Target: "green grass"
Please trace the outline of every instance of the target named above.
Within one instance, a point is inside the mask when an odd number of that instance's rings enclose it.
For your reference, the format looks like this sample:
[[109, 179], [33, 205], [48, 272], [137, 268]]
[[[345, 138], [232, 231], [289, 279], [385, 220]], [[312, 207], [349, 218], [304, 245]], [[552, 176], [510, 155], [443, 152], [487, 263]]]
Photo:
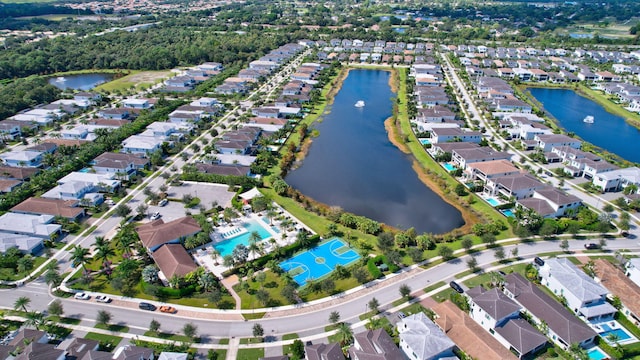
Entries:
[[[488, 288], [491, 280], [491, 276], [490, 273], [484, 273], [467, 280], [463, 282], [467, 287], [471, 288], [475, 287], [479, 285], [483, 285]], [[525, 269], [528, 264], [519, 264], [511, 266], [500, 269], [504, 272], [508, 274], [514, 272], [519, 273], [523, 276], [525, 276]]]
[[[169, 340], [179, 342], [190, 342], [193, 340], [188, 337], [183, 335], [174, 334], [170, 333], [159, 332], [149, 331], [144, 332], [144, 336], [154, 337], [166, 340]], [[200, 339], [196, 338], [194, 342], [198, 343]]]
[[113, 324], [97, 324], [96, 323], [95, 328], [105, 330], [116, 332], [123, 332], [127, 333], [130, 329], [126, 326]]
[[50, 316], [46, 318], [54, 323], [59, 323], [71, 325], [79, 325], [81, 321], [81, 319], [70, 318], [66, 317]]
[[445, 285], [447, 284], [443, 281], [439, 281], [425, 288], [424, 287], [424, 292], [427, 293]]
[[90, 332], [86, 334], [84, 338], [92, 340], [98, 341], [102, 344], [111, 344], [114, 349], [118, 344], [119, 344], [122, 339], [122, 337], [115, 336], [96, 333]]
[[443, 302], [449, 299], [451, 294], [455, 292], [453, 289], [449, 288], [450, 289], [446, 289], [438, 293], [433, 295], [432, 298], [433, 299], [438, 302]]
[[406, 307], [401, 310], [402, 311], [407, 315], [416, 314], [420, 312], [424, 312], [426, 309], [419, 303], [415, 303]]
[[218, 341], [218, 344], [223, 345], [228, 345], [229, 343], [229, 338], [223, 338]]
[[242, 314], [245, 319], [248, 320], [252, 320], [259, 319], [263, 318], [266, 313], [264, 312], [256, 312], [252, 313], [246, 313]]
[[144, 87], [148, 87], [157, 83], [170, 76], [172, 71], [130, 71], [129, 74], [118, 79], [100, 85], [94, 89], [98, 91], [119, 92], [129, 91], [133, 86], [136, 90], [140, 90]]
[[28, 276], [29, 276], [32, 271], [37, 268], [44, 263], [48, 259], [42, 256], [33, 258], [33, 266], [30, 270], [23, 272], [17, 272], [11, 268], [0, 268], [0, 280], [10, 281], [14, 281], [19, 280]]
[[238, 354], [236, 360], [257, 360], [260, 358], [264, 357], [264, 349], [262, 348], [254, 348], [250, 349], [240, 349], [238, 350]]
[[289, 340], [298, 339], [299, 337], [300, 336], [296, 333], [289, 333], [291, 334], [286, 334], [282, 336], [282, 340]]
[[259, 337], [252, 337], [250, 338], [242, 338], [239, 340], [239, 344], [243, 345], [250, 344], [255, 344], [262, 343], [263, 341], [263, 339]]

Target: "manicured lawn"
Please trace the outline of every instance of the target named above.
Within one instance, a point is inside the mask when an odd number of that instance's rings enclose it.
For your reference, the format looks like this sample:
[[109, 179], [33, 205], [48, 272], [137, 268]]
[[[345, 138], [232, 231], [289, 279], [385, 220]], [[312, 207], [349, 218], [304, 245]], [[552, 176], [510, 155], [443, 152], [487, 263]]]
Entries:
[[[249, 284], [249, 289], [247, 290], [240, 289], [238, 285], [233, 288], [238, 294], [242, 301], [242, 308], [245, 309], [260, 308], [270, 306], [275, 306], [286, 305], [290, 303], [280, 294], [284, 285], [282, 279], [279, 275], [271, 271], [266, 271], [266, 280], [262, 284], [256, 281], [249, 280], [246, 284]], [[270, 300], [268, 304], [263, 304], [258, 301], [255, 296], [255, 292], [261, 288], [261, 287], [268, 292], [270, 296]]]
[[263, 318], [266, 313], [264, 312], [254, 312], [252, 313], [248, 313], [242, 314], [245, 319], [248, 320], [260, 319]]
[[447, 284], [443, 281], [439, 281], [425, 288], [424, 287], [424, 292], [427, 293], [440, 287], [445, 285]]
[[[467, 287], [472, 288], [482, 284], [488, 289], [491, 279], [491, 275], [488, 273], [484, 273], [463, 282]], [[503, 268], [502, 271], [508, 274], [514, 272], [519, 273], [523, 276], [525, 276], [525, 269], [528, 264], [519, 264]]]
[[[161, 332], [145, 331], [144, 336], [154, 337], [166, 340], [170, 340], [178, 342], [190, 342], [192, 341], [189, 337], [182, 335]], [[200, 339], [199, 338], [194, 340], [194, 342], [198, 343]]]
[[54, 323], [59, 323], [73, 325], [79, 325], [81, 321], [80, 319], [70, 318], [66, 317], [50, 316], [46, 318]]
[[98, 341], [102, 344], [100, 345], [108, 348], [116, 348], [122, 339], [122, 337], [115, 336], [96, 333], [90, 332], [85, 335], [85, 339], [89, 339], [93, 340]]
[[257, 360], [262, 357], [264, 357], [264, 349], [262, 348], [258, 348], [254, 349], [240, 349], [238, 350], [238, 354], [236, 360]]
[[419, 303], [415, 303], [406, 307], [401, 310], [402, 311], [407, 315], [415, 314], [421, 312], [425, 312], [426, 309]]
[[229, 339], [227, 338], [223, 338], [218, 341], [218, 344], [225, 345], [229, 344]]
[[241, 338], [239, 342], [241, 344], [255, 344], [262, 343], [264, 339], [256, 337], [252, 337], [250, 338]]
[[96, 324], [95, 327], [96, 328], [104, 330], [112, 331], [117, 332], [125, 332], [125, 333], [129, 331], [129, 329], [127, 326], [112, 324], [106, 324], [108, 325], [100, 324]]
[[436, 300], [438, 302], [443, 302], [449, 299], [450, 299], [450, 295], [456, 291], [452, 290], [454, 289], [448, 288], [432, 296], [432, 299]]
[[38, 267], [48, 259], [40, 255], [40, 257], [33, 257], [33, 268], [27, 271], [18, 273], [12, 268], [0, 268], [0, 280], [13, 281], [21, 279], [29, 275], [32, 271]]

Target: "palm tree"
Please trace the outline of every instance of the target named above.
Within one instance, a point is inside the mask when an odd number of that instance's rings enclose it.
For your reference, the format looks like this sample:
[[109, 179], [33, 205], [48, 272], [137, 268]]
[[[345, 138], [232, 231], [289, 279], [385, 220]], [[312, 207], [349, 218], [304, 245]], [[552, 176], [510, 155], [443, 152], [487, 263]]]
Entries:
[[89, 250], [78, 245], [75, 245], [72, 250], [71, 257], [71, 259], [73, 267], [78, 267], [76, 266], [81, 265], [86, 272], [86, 268], [85, 266], [88, 261], [89, 257]]
[[337, 325], [337, 330], [336, 335], [342, 347], [343, 347], [348, 344], [350, 344], [353, 339], [353, 333], [351, 328], [349, 324], [347, 323], [342, 322]]
[[95, 241], [96, 251], [96, 258], [100, 260], [104, 263], [104, 262], [108, 261], [110, 257], [115, 255], [115, 249], [111, 248], [109, 243], [103, 240], [105, 239], [101, 237], [96, 237], [96, 243]]
[[269, 224], [272, 225], [273, 225], [272, 220], [273, 222], [273, 218], [275, 218], [278, 214], [273, 208], [269, 208], [266, 212], [266, 216], [269, 220]]
[[31, 300], [29, 297], [23, 296], [21, 297], [19, 297], [14, 303], [14, 309], [16, 310], [20, 310], [20, 309], [25, 312], [27, 312], [27, 306], [30, 304]]
[[40, 312], [33, 311], [31, 312], [27, 312], [26, 317], [26, 319], [24, 323], [26, 327], [32, 326], [39, 330], [41, 326], [45, 324], [45, 318], [44, 314]]
[[211, 251], [211, 257], [213, 260], [215, 265], [218, 265], [218, 257], [220, 256], [220, 252], [214, 248]]
[[568, 353], [572, 356], [572, 358], [580, 360], [589, 360], [588, 352], [577, 343], [572, 343], [568, 349], [567, 348]]

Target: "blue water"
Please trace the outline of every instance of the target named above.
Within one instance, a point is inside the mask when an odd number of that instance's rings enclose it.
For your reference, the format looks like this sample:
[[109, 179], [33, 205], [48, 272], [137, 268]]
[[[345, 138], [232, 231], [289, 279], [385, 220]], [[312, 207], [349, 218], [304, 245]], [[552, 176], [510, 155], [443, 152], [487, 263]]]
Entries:
[[[464, 224], [460, 212], [422, 183], [413, 169], [413, 157], [403, 153], [389, 141], [383, 122], [391, 116], [394, 95], [389, 86], [389, 73], [381, 70], [350, 70], [327, 115], [323, 116], [323, 120], [314, 124], [320, 135], [315, 138], [301, 166], [288, 174], [286, 180], [290, 185], [315, 200], [331, 206], [339, 206], [346, 211], [403, 229], [414, 227], [417, 232], [442, 233], [447, 232]], [[366, 106], [359, 109], [352, 105], [359, 100], [365, 101]]]
[[[622, 341], [631, 339], [631, 337], [627, 332], [622, 329], [615, 329], [613, 330], [609, 330], [599, 333], [602, 338], [608, 341], [608, 336], [611, 334], [615, 334], [617, 337], [618, 341]], [[606, 327], [604, 326], [600, 326], [604, 329]]]
[[279, 230], [278, 226], [272, 225], [268, 217], [266, 216], [262, 217], [261, 218], [261, 219], [265, 224], [270, 226], [272, 230], [276, 233], [280, 233], [280, 228]]
[[605, 331], [609, 331], [613, 329], [608, 325], [606, 324], [601, 324], [600, 327]]
[[420, 143], [423, 145], [428, 145], [430, 144], [430, 140], [426, 139], [420, 139]]
[[589, 349], [588, 354], [589, 358], [593, 360], [600, 360], [608, 358], [608, 356], [599, 349], [598, 348], [594, 348], [590, 350]]
[[88, 173], [90, 170], [90, 168], [84, 168], [80, 170], [77, 172], [84, 173]]
[[496, 206], [500, 205], [500, 203], [496, 200], [493, 198], [487, 198], [487, 202], [491, 205], [495, 207]]
[[[637, 146], [631, 145], [640, 143], [640, 130], [626, 123], [622, 117], [607, 112], [603, 107], [592, 101], [579, 95], [572, 90], [560, 89], [530, 88], [529, 90], [534, 97], [544, 105], [545, 110], [555, 117], [563, 128], [574, 133], [582, 139], [628, 160], [635, 162], [640, 162], [640, 153]], [[587, 124], [582, 121], [588, 114], [595, 117], [595, 123]]]
[[105, 73], [91, 73], [89, 74], [84, 74], [68, 75], [64, 76], [64, 81], [60, 81], [60, 79], [53, 77], [48, 79], [49, 84], [51, 84], [63, 90], [69, 89], [82, 90], [89, 90], [101, 84], [112, 80], [115, 74]]
[[240, 244], [242, 244], [248, 247], [249, 245], [249, 238], [251, 237], [251, 233], [255, 231], [259, 234], [262, 240], [269, 238], [272, 235], [262, 226], [254, 221], [249, 221], [241, 225], [248, 230], [247, 232], [242, 234], [225, 240], [214, 245], [214, 248], [219, 252], [222, 257], [232, 254], [233, 250]]
[[510, 217], [515, 217], [515, 213], [511, 210], [513, 209], [505, 209], [507, 210], [502, 210], [502, 212], [505, 216]]
[[292, 277], [300, 286], [304, 286], [309, 280], [315, 280], [324, 277], [333, 271], [337, 265], [345, 266], [359, 259], [360, 255], [352, 249], [350, 249], [340, 254], [336, 250], [348, 246], [341, 239], [335, 238], [314, 248], [303, 252], [287, 260], [280, 263], [280, 267], [287, 272], [298, 269], [302, 269], [304, 271]]
[[448, 163], [444, 163], [443, 166], [446, 170], [450, 172], [450, 171], [454, 171], [456, 168], [452, 164]]

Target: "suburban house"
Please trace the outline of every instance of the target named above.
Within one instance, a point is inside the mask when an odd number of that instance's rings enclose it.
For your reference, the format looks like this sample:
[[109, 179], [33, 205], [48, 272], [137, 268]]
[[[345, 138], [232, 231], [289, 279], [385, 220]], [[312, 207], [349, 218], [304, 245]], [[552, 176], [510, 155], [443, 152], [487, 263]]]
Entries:
[[65, 351], [57, 348], [56, 345], [48, 344], [49, 340], [46, 332], [26, 328], [19, 331], [16, 336], [5, 345], [0, 345], [0, 358], [14, 360], [38, 359], [57, 360], [66, 360]]
[[417, 360], [431, 360], [455, 357], [453, 351], [456, 346], [439, 327], [422, 312], [418, 312], [404, 318], [398, 323], [397, 327], [400, 339], [400, 348], [408, 359]]
[[[66, 345], [65, 351], [66, 359], [82, 360], [89, 352], [94, 352], [98, 350], [100, 343], [99, 341], [77, 337], [75, 337]], [[88, 358], [94, 359], [89, 354]], [[59, 347], [62, 348], [63, 344], [61, 343]], [[112, 353], [107, 353], [110, 355]], [[105, 351], [105, 355], [107, 354]]]
[[479, 143], [482, 138], [482, 133], [474, 131], [465, 131], [459, 128], [432, 128], [431, 143], [458, 142], [468, 142]]
[[615, 266], [610, 262], [604, 259], [596, 259], [594, 262], [596, 276], [600, 279], [600, 283], [610, 291], [613, 296], [617, 296], [620, 300], [622, 307], [619, 311], [637, 326], [640, 324], [640, 287], [629, 278], [625, 274], [621, 269]]
[[155, 360], [153, 349], [127, 344], [129, 345], [122, 346], [117, 349], [116, 350], [113, 355], [113, 360]]
[[[592, 180], [593, 185], [598, 188], [603, 192], [618, 191], [622, 190], [628, 186], [633, 184], [640, 188], [640, 168], [636, 167], [630, 167], [628, 168], [623, 168], [607, 172], [597, 174]], [[638, 193], [640, 193], [639, 189]]]
[[161, 219], [155, 220], [137, 227], [136, 230], [143, 245], [151, 252], [158, 250], [162, 245], [170, 243], [177, 244], [186, 237], [197, 234], [202, 230], [196, 221], [192, 217], [186, 216], [166, 223]]
[[109, 153], [103, 153], [95, 158], [92, 162], [93, 166], [92, 167], [95, 172], [99, 174], [106, 174], [114, 176], [117, 179], [128, 179], [138, 171], [146, 168], [149, 164], [149, 160], [146, 158], [141, 158], [132, 154], [107, 152]]
[[532, 109], [531, 105], [530, 105], [525, 102], [514, 97], [508, 97], [504, 99], [496, 99], [494, 103], [495, 105], [495, 110], [501, 112], [512, 112], [527, 113], [531, 113]]
[[107, 119], [118, 119], [120, 120], [129, 118], [130, 114], [130, 113], [129, 109], [123, 108], [105, 108], [107, 109], [103, 109], [98, 112], [98, 116]]
[[537, 148], [538, 148], [545, 152], [550, 152], [555, 147], [562, 147], [567, 146], [576, 149], [580, 149], [581, 145], [581, 141], [562, 134], [541, 134], [534, 137], [534, 138], [538, 143]]
[[30, 197], [17, 205], [10, 209], [11, 212], [24, 214], [39, 215], [50, 215], [56, 217], [61, 217], [71, 221], [78, 221], [84, 217], [85, 213], [84, 208], [80, 207], [78, 201], [74, 200], [65, 200]]
[[0, 154], [0, 157], [6, 166], [23, 167], [32, 167], [36, 168], [42, 166], [43, 155], [41, 152], [29, 151], [11, 151]]
[[58, 109], [32, 109], [30, 110], [24, 111], [13, 116], [10, 119], [27, 123], [35, 123], [39, 126], [45, 126], [49, 125], [63, 116], [64, 116], [64, 112]]
[[249, 166], [238, 165], [232, 164], [205, 164], [197, 163], [196, 168], [199, 172], [211, 174], [216, 174], [228, 176], [228, 175], [239, 176], [248, 176], [251, 174]]
[[145, 109], [149, 109], [153, 107], [153, 103], [152, 103], [147, 99], [139, 99], [132, 98], [128, 99], [124, 99], [122, 102], [122, 106], [126, 108], [136, 109], [141, 110]]
[[512, 162], [505, 160], [496, 160], [492, 161], [472, 163], [468, 165], [465, 171], [468, 178], [474, 180], [486, 181], [494, 178], [515, 175], [520, 173], [520, 169], [515, 167]]
[[147, 136], [133, 135], [126, 139], [122, 143], [123, 148], [122, 152], [134, 154], [141, 156], [147, 156], [153, 153], [162, 149], [163, 139]]
[[520, 305], [530, 316], [532, 321], [537, 324], [544, 323], [548, 329], [546, 336], [565, 350], [572, 344], [577, 343], [582, 347], [588, 347], [593, 344], [597, 334], [594, 330], [567, 310], [563, 305], [545, 293], [534, 284], [517, 273], [510, 273], [505, 278], [505, 284], [504, 291], [506, 295]]
[[433, 158], [439, 155], [449, 154], [450, 156], [454, 150], [459, 149], [477, 149], [481, 147], [476, 143], [464, 142], [453, 142], [451, 143], [443, 143], [431, 144], [431, 147], [426, 150]]
[[75, 94], [74, 94], [73, 98], [74, 100], [83, 101], [94, 102], [99, 101], [103, 98], [102, 97], [100, 93], [86, 92], [79, 92]]
[[315, 344], [305, 345], [305, 360], [344, 360], [345, 358], [341, 348], [338, 343], [334, 343], [326, 344], [321, 343], [319, 344]]
[[368, 330], [360, 333], [354, 334], [354, 345], [349, 348], [350, 359], [355, 360], [405, 360], [403, 354], [393, 340], [388, 334], [385, 329], [380, 328], [373, 330]]
[[166, 243], [158, 248], [152, 255], [152, 257], [160, 270], [160, 279], [165, 280], [169, 280], [175, 276], [179, 277], [183, 277], [189, 273], [195, 271], [198, 267], [189, 253], [185, 249], [182, 244]]
[[9, 122], [5, 121], [0, 121], [0, 140], [7, 140], [11, 141], [16, 139], [22, 136], [20, 123], [14, 122]]
[[534, 210], [540, 215], [546, 218], [554, 218], [564, 216], [570, 211], [576, 211], [583, 205], [580, 199], [574, 195], [568, 194], [557, 188], [549, 186], [546, 186], [535, 190], [531, 196], [527, 198], [519, 198], [517, 204], [523, 207]]
[[520, 317], [521, 306], [508, 297], [497, 288], [487, 290], [480, 286], [469, 290], [466, 294], [470, 299], [470, 316], [486, 330], [492, 335], [504, 346], [516, 354], [518, 358], [529, 357], [541, 350], [547, 345], [547, 338], [540, 333], [524, 319]]
[[36, 254], [44, 248], [43, 241], [57, 238], [62, 235], [62, 226], [53, 223], [54, 217], [50, 215], [41, 215], [21, 214], [9, 212], [0, 216], [0, 252], [3, 252], [10, 248], [18, 248], [21, 252], [29, 254]]
[[451, 122], [455, 121], [456, 114], [448, 108], [438, 105], [431, 108], [418, 109], [418, 114], [415, 121], [422, 122], [429, 122], [438, 123], [447, 122]]
[[517, 359], [517, 357], [503, 346], [468, 315], [449, 300], [444, 301], [446, 302], [439, 303], [431, 308], [437, 315], [435, 322], [456, 345], [463, 351], [474, 359], [493, 360], [506, 360]]
[[507, 198], [523, 199], [524, 198], [531, 197], [536, 190], [542, 189], [548, 186], [540, 181], [532, 175], [528, 173], [519, 173], [513, 175], [491, 178], [486, 181], [483, 191], [489, 195], [492, 196], [500, 194]]
[[452, 150], [452, 160], [459, 168], [465, 169], [468, 165], [472, 163], [485, 162], [499, 160], [510, 160], [512, 156], [510, 153], [501, 151], [496, 151], [489, 147], [477, 147], [479, 148], [458, 149]]

